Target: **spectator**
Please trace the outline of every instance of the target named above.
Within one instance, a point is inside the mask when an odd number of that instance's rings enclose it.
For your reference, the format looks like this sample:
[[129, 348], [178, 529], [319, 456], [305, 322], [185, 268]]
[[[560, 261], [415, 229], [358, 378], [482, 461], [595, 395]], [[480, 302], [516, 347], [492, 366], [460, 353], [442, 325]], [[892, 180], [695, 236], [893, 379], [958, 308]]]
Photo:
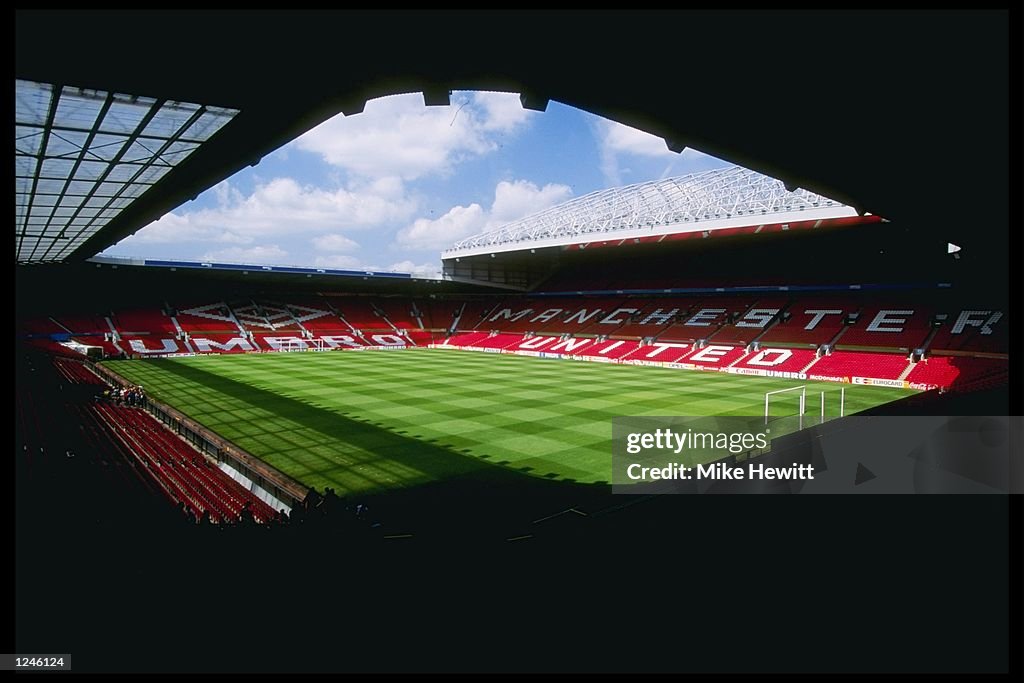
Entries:
[[239, 516], [239, 523], [245, 525], [253, 524], [255, 521], [251, 508], [251, 501], [246, 501], [241, 510]]

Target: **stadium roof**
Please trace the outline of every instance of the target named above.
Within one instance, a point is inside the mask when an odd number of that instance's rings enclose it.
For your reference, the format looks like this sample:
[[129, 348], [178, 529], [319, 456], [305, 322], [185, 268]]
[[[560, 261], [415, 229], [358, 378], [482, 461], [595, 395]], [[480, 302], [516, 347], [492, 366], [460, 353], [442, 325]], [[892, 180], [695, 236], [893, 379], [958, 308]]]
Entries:
[[234, 117], [238, 110], [16, 79], [15, 134], [15, 194], [16, 257], [17, 263], [42, 263], [63, 261], [194, 151]]
[[555, 246], [593, 239], [597, 236], [618, 237], [722, 228], [794, 219], [831, 218], [856, 215], [856, 209], [804, 189], [787, 190], [782, 182], [751, 170], [734, 166], [689, 175], [600, 190], [460, 241], [444, 253], [445, 257], [467, 255], [477, 252], [522, 248], [534, 245]]
[[[663, 137], [673, 150], [691, 147], [889, 219], [926, 239], [965, 241], [963, 197], [986, 197], [970, 204], [969, 253], [1006, 271], [1009, 224], [1008, 164], [1017, 164], [1008, 135], [1020, 118], [1013, 113], [1010, 47], [1007, 12], [928, 12], [928, 31], [920, 32], [921, 12], [875, 11], [824, 12], [716, 11], [617, 12], [588, 16], [584, 31], [577, 12], [407, 11], [238, 12], [231, 10], [15, 10], [15, 78], [235, 109], [240, 114], [70, 253], [68, 261], [84, 261], [339, 112], [357, 114], [369, 98], [405, 92], [425, 92], [425, 102], [444, 102], [450, 90], [480, 89], [522, 93], [525, 106], [543, 111], [549, 98]], [[592, 49], [600, 42], [650, 34], [651, 26], [686, 26], [685, 51], [676, 40], [625, 41], [623, 49]], [[749, 79], [768, 55], [781, 74], [800, 74], [798, 79]], [[97, 36], [137, 37], [152, 48], [141, 53], [128, 51], [124, 40], [97, 40]], [[504, 36], [530, 36], [528, 47], [495, 41], [497, 25]], [[811, 47], [814, 37], [828, 36], [820, 49]]]

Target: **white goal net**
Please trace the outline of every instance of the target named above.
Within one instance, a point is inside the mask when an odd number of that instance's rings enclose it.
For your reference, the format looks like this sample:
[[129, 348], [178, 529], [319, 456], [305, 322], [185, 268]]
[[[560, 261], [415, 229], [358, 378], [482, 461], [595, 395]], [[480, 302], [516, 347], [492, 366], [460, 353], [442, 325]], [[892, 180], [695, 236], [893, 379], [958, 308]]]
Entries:
[[328, 350], [330, 347], [325, 346], [324, 342], [321, 338], [307, 339], [298, 339], [296, 338], [283, 341], [278, 348], [278, 351], [283, 352], [316, 351], [321, 351]]
[[805, 385], [765, 392], [765, 404], [764, 417], [765, 425], [769, 425], [771, 421], [786, 417], [799, 416], [799, 428], [803, 428], [802, 419], [806, 409], [807, 389]]
[[845, 386], [835, 390], [813, 391], [809, 394], [806, 384], [795, 387], [766, 392], [764, 407], [764, 424], [769, 425], [775, 421], [787, 419], [798, 429], [823, 423], [827, 420], [845, 416]]

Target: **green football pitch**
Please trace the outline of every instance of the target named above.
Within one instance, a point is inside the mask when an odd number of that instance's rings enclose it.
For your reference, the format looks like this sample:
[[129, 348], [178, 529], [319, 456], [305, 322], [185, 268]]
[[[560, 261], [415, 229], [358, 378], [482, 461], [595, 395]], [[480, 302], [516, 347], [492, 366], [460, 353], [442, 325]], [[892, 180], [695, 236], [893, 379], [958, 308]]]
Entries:
[[[107, 366], [130, 381], [143, 386], [147, 394], [174, 407], [302, 483], [316, 489], [332, 486], [339, 494], [375, 492], [502, 467], [544, 478], [589, 483], [611, 481], [612, 418], [618, 416], [764, 415], [765, 392], [806, 384], [809, 414], [819, 411], [821, 390], [826, 392], [826, 413], [833, 416], [839, 409], [839, 385], [783, 379], [449, 350], [413, 349], [400, 351], [251, 354], [107, 362]], [[845, 413], [849, 414], [914, 393], [907, 390], [857, 385], [846, 387]], [[796, 392], [780, 396], [771, 410], [794, 414], [797, 403]]]

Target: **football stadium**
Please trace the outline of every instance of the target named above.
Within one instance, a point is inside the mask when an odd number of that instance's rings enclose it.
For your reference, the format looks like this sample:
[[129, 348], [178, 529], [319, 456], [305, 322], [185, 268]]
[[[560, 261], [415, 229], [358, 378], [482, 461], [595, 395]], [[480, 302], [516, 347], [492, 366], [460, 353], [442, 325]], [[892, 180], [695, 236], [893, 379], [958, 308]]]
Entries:
[[[561, 66], [584, 44], [566, 14], [538, 27], [532, 14], [509, 14], [510, 25], [556, 46], [555, 54], [516, 61], [474, 32], [459, 49], [439, 39], [449, 14], [266, 13], [238, 22], [231, 12], [18, 12], [15, 89], [16, 329], [15, 472], [17, 653], [72, 653], [83, 669], [152, 671], [634, 670], [671, 668], [667, 652], [638, 664], [624, 651], [599, 664], [594, 622], [609, 602], [634, 601], [613, 582], [631, 568], [653, 582], [663, 569], [686, 590], [801, 573], [814, 554], [773, 538], [786, 528], [822, 525], [808, 540], [830, 564], [841, 560], [840, 539], [867, 528], [889, 555], [943, 563], [966, 543], [981, 559], [1006, 553], [1008, 496], [974, 497], [953, 507], [868, 496], [876, 507], [830, 500], [814, 511], [759, 496], [659, 496], [613, 489], [613, 423], [624, 417], [746, 418], [774, 429], [775, 446], [859, 417], [1009, 415], [1018, 356], [1006, 194], [1006, 43], [996, 12], [934, 18], [934, 29], [883, 58], [861, 43], [851, 55], [802, 53], [794, 48], [821, 17], [733, 17], [729, 42], [745, 55], [701, 64], [696, 83], [670, 85], [656, 66], [671, 53], [652, 41], [649, 55], [621, 55], [631, 79], [609, 76], [601, 56], [588, 77], [572, 78]], [[556, 100], [657, 136], [675, 154], [691, 147], [726, 161], [716, 168], [603, 187], [442, 243], [434, 272], [112, 255], [103, 252], [337, 114], [358, 118], [370, 99], [421, 92], [423, 106], [453, 108], [453, 90], [513, 92], [538, 117]], [[985, 76], [958, 83], [969, 96], [940, 100], [964, 69], [947, 68], [942, 36], [956, 29], [991, 48], [959, 54]], [[782, 77], [744, 87], [730, 76], [765, 44], [765, 21]], [[868, 29], [896, 41], [915, 20], [900, 13], [851, 13], [843, 37]], [[1006, 651], [998, 637], [992, 646], [949, 648], [934, 670], [968, 670]], [[1007, 567], [985, 567], [995, 577], [958, 616], [980, 621], [1008, 585]], [[754, 646], [758, 658], [722, 664], [721, 671], [797, 670], [789, 656]], [[687, 466], [769, 461], [769, 446], [682, 458]], [[147, 35], [145, 53], [169, 51], [166, 61], [132, 58], [113, 42], [88, 35]], [[354, 57], [391, 30], [418, 47], [364, 61]], [[923, 665], [938, 637], [927, 629], [907, 643], [907, 671]], [[733, 530], [738, 560], [714, 559], [712, 527]], [[942, 141], [911, 124], [927, 114], [963, 127]], [[902, 595], [920, 610], [936, 587], [925, 577]], [[714, 40], [696, 30], [686, 54], [714, 54]], [[656, 15], [621, 15], [619, 30], [649, 28]], [[839, 651], [810, 637], [822, 658], [805, 666], [823, 671]], [[719, 30], [730, 18], [697, 12], [685, 21]], [[850, 492], [876, 493], [863, 461]], [[160, 664], [178, 634], [191, 655]], [[608, 611], [603, 626], [614, 631], [630, 621], [625, 611]], [[653, 646], [672, 639], [648, 623], [640, 630]], [[867, 655], [852, 671], [885, 669], [890, 663]], [[607, 16], [586, 27], [595, 36], [614, 30]], [[722, 614], [711, 614], [704, 626], [724, 637]], [[273, 57], [252, 49], [286, 35]], [[303, 663], [287, 659], [305, 646], [320, 652]], [[342, 25], [350, 41], [336, 45], [327, 35]], [[917, 50], [932, 60], [926, 69], [911, 68]], [[664, 543], [687, 529], [685, 550]], [[685, 601], [703, 615], [710, 607], [691, 594]], [[314, 65], [338, 63], [334, 79]], [[748, 628], [774, 630], [759, 616]], [[782, 482], [771, 493], [799, 493]], [[557, 614], [566, 632], [549, 631]]]

